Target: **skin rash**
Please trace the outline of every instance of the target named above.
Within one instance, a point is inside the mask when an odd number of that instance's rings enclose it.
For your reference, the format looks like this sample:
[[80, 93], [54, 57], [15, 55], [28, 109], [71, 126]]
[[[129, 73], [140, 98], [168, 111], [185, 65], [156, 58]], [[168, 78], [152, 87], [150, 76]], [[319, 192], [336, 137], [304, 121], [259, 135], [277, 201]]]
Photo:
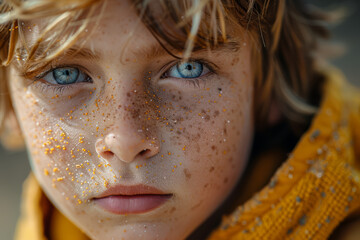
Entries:
[[[164, 51], [159, 54], [151, 54], [152, 49], [162, 49], [144, 25], [138, 24], [138, 16], [126, 1], [110, 1], [98, 26], [84, 45], [83, 49], [92, 49], [98, 54], [94, 57], [86, 57], [79, 55], [69, 57], [65, 55], [53, 62], [52, 67], [75, 67], [89, 76], [90, 80], [67, 85], [59, 85], [48, 83], [45, 76], [50, 69], [42, 70], [46, 73], [37, 78], [25, 79], [13, 62], [11, 69], [10, 89], [14, 106], [30, 155], [33, 172], [47, 195], [57, 208], [93, 239], [183, 239], [204, 221], [222, 202], [230, 193], [246, 165], [253, 134], [253, 82], [250, 56], [251, 48], [246, 37], [238, 35], [240, 48], [236, 51], [229, 50], [193, 52], [192, 60], [205, 59], [209, 67], [204, 66], [204, 74], [196, 79], [174, 77], [164, 73], [179, 62]], [[157, 188], [166, 193], [172, 194], [171, 198], [159, 207], [146, 213], [121, 215], [108, 212], [96, 205], [92, 199], [99, 196], [107, 189], [118, 184], [127, 185], [143, 184]], [[29, 41], [37, 38], [37, 31], [46, 23], [33, 21], [33, 31], [25, 32]], [[134, 36], [128, 42], [128, 34], [134, 30]], [[127, 50], [123, 52], [125, 42]]]

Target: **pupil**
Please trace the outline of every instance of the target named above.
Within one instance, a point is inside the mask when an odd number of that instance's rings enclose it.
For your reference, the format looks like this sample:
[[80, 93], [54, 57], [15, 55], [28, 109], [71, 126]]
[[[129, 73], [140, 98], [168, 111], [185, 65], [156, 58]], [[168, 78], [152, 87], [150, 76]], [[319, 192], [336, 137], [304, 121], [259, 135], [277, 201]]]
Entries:
[[186, 67], [187, 70], [190, 71], [192, 70], [192, 67], [189, 63]]
[[70, 71], [68, 70], [66, 70], [65, 73], [68, 77], [70, 75]]

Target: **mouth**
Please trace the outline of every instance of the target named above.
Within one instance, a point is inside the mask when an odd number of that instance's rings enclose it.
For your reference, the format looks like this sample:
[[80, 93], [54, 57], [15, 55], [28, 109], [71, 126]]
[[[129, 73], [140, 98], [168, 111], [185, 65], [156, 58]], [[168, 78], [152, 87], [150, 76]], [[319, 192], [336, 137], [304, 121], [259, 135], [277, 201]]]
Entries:
[[99, 197], [93, 198], [93, 200], [97, 206], [108, 212], [115, 214], [123, 215], [132, 214], [139, 214], [148, 212], [153, 210], [165, 204], [168, 200], [172, 198], [173, 194], [167, 194], [163, 192], [156, 188], [145, 185], [136, 185], [130, 186], [119, 185], [112, 187], [102, 193]]

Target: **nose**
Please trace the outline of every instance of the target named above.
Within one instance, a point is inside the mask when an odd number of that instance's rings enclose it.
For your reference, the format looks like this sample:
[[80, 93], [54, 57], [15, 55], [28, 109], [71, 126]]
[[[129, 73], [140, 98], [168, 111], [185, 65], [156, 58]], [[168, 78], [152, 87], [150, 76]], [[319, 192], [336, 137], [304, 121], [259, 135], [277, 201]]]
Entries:
[[159, 152], [159, 142], [155, 139], [151, 139], [147, 138], [135, 133], [131, 133], [111, 132], [106, 135], [104, 139], [98, 139], [95, 146], [97, 154], [103, 158], [110, 162], [114, 160], [119, 160], [128, 163], [138, 159], [146, 159], [150, 158], [155, 155]]

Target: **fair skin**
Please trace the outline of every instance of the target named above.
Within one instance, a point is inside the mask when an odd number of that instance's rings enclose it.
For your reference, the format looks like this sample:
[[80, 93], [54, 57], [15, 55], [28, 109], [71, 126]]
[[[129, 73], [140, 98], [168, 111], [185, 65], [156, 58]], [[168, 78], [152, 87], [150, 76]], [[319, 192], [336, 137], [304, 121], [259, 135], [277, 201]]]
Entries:
[[[44, 191], [57, 208], [93, 239], [183, 239], [201, 224], [229, 195], [245, 168], [253, 135], [253, 76], [250, 64], [251, 45], [245, 36], [232, 36], [238, 41], [240, 48], [236, 51], [223, 48], [219, 50], [194, 52], [191, 57], [193, 66], [204, 69], [194, 78], [182, 78], [175, 65], [180, 62], [166, 53], [144, 25], [138, 25], [138, 16], [126, 1], [110, 1], [98, 26], [82, 49], [91, 49], [96, 54], [94, 58], [77, 55], [73, 57], [64, 56], [54, 61], [53, 68], [71, 69], [78, 78], [77, 82], [60, 86], [50, 69], [46, 69], [44, 74], [39, 73], [38, 80], [24, 78], [13, 63], [10, 73], [10, 86], [13, 103], [31, 158], [32, 169]], [[162, 205], [145, 212], [124, 214], [109, 212], [96, 201], [107, 189], [118, 186], [131, 186], [141, 184], [157, 188], [169, 197]], [[44, 23], [40, 21], [32, 23], [33, 31], [25, 33], [29, 41], [37, 38], [37, 31]], [[133, 37], [128, 41], [128, 33], [135, 29]], [[153, 54], [153, 49], [160, 49], [160, 54]], [[127, 50], [123, 52], [125, 42]], [[206, 66], [200, 60], [206, 60]]]

